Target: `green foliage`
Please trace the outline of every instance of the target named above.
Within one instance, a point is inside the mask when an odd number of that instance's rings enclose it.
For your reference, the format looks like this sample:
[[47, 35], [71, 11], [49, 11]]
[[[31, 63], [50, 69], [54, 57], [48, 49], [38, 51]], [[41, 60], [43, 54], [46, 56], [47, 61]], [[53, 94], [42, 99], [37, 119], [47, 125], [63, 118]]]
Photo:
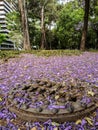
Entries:
[[6, 35], [5, 34], [1, 34], [0, 32], [0, 45], [5, 39], [6, 41]]
[[87, 43], [88, 41], [87, 46], [88, 44], [87, 48], [89, 48], [98, 49], [98, 1], [95, 0], [95, 1], [92, 7], [93, 9], [93, 14], [94, 15], [90, 16], [91, 27], [90, 25], [88, 32], [88, 36]]
[[35, 45], [40, 46], [40, 42], [41, 36], [40, 28], [39, 21], [36, 21], [39, 19], [35, 19], [30, 21], [29, 22], [29, 29], [30, 39], [31, 47]]
[[79, 22], [82, 22], [83, 21], [83, 17], [84, 13], [83, 9], [78, 7], [78, 3], [76, 2], [68, 2], [70, 3], [66, 4], [65, 5], [62, 9], [59, 14], [59, 18], [57, 24], [57, 32], [56, 30], [58, 38], [59, 39], [58, 48], [68, 48], [72, 49], [77, 48], [78, 50], [80, 40], [81, 38], [81, 30], [77, 31], [76, 28], [78, 26]]
[[95, 32], [94, 31], [91, 27], [89, 27], [88, 32], [87, 39], [86, 44], [87, 42], [86, 47], [86, 48], [90, 48], [97, 49], [96, 46], [97, 37]]
[[[33, 45], [37, 45], [40, 46], [41, 40], [41, 28], [40, 23], [41, 17], [40, 13], [42, 4], [43, 5], [45, 5], [45, 16], [44, 14], [45, 21], [46, 41], [47, 41], [48, 49], [76, 49], [80, 48], [81, 37], [83, 25], [84, 11], [84, 1], [81, 0], [81, 4], [80, 6], [79, 1], [76, 0], [72, 1], [69, 2], [64, 5], [58, 4], [59, 3], [55, 0], [42, 0], [44, 1], [38, 0], [32, 0], [34, 1], [29, 0], [28, 9], [29, 14], [29, 18], [31, 18], [31, 22], [29, 22], [30, 30], [30, 36], [31, 42]], [[97, 33], [94, 30], [94, 28], [92, 28], [92, 25], [97, 23], [98, 19], [98, 14], [97, 16], [98, 10], [98, 2], [95, 0], [91, 0], [90, 5], [90, 14], [92, 18], [91, 20], [89, 17], [89, 23], [88, 34], [86, 43], [86, 47], [89, 48], [97, 48], [96, 45], [97, 45], [98, 37]], [[53, 29], [49, 29], [51, 28], [51, 24], [52, 22], [56, 23], [56, 25]]]
[[8, 28], [9, 31], [10, 29], [9, 38], [15, 43], [16, 47], [17, 47], [21, 46], [23, 39], [21, 28], [20, 17], [19, 12], [13, 11], [15, 12], [11, 12], [7, 14], [6, 18], [8, 22], [7, 28]]
[[8, 29], [12, 30], [10, 31], [16, 30], [20, 30], [21, 29], [20, 26], [21, 26], [20, 23], [20, 19], [19, 12], [14, 11], [9, 13], [8, 13], [6, 17], [6, 18], [8, 22]]
[[19, 51], [0, 51], [0, 59], [2, 59], [6, 60], [4, 59], [8, 60], [9, 58], [13, 58], [17, 57], [20, 53]]
[[[28, 0], [27, 3], [28, 11], [29, 29], [31, 46], [40, 46], [41, 42], [41, 8], [44, 4], [45, 9], [44, 16], [44, 23], [46, 36], [47, 46], [48, 46], [47, 49], [78, 49], [80, 45], [82, 31], [83, 23], [84, 11], [83, 6], [84, 8], [83, 0], [81, 0], [81, 4], [79, 7], [79, 1], [75, 0], [69, 2], [64, 5], [58, 4], [57, 0]], [[98, 31], [96, 31], [98, 27], [98, 23], [97, 25], [98, 19], [98, 2], [95, 0], [91, 0], [90, 5], [90, 13], [91, 17], [89, 19], [89, 23], [88, 34], [86, 43], [86, 47], [89, 48], [98, 48], [97, 46], [98, 40]], [[21, 31], [20, 18], [19, 13], [15, 12], [13, 12], [7, 15], [8, 24], [8, 28], [10, 31], [10, 35], [9, 33], [10, 39], [12, 39], [16, 44], [16, 46], [20, 46], [21, 42], [22, 44], [23, 39]], [[55, 26], [53, 27], [55, 28], [50, 28], [53, 26], [51, 26], [53, 22], [57, 25]]]
[[57, 15], [57, 11], [56, 0], [35, 0], [37, 1], [33, 0], [34, 1], [29, 0], [28, 4], [28, 8], [29, 26], [30, 36], [30, 40], [32, 45], [36, 45], [40, 46], [41, 42], [41, 9], [43, 5], [44, 7], [44, 24], [46, 36], [46, 41], [48, 46], [49, 45], [52, 44], [49, 42], [51, 42], [50, 40], [52, 36], [50, 32], [49, 26], [50, 27], [52, 22], [55, 21], [56, 21]]
[[98, 14], [98, 6], [96, 6], [95, 9], [97, 16]]

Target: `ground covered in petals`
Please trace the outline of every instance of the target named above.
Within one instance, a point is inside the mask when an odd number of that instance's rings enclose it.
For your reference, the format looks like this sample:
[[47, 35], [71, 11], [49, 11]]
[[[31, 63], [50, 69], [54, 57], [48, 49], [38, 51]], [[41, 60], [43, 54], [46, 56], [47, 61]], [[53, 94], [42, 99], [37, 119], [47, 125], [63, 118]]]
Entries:
[[[22, 130], [40, 130], [44, 129], [49, 130], [58, 130], [56, 129], [65, 130], [97, 130], [98, 128], [98, 109], [91, 115], [75, 122], [66, 122], [62, 124], [59, 124], [50, 120], [42, 124], [38, 122], [32, 123], [34, 122], [24, 122], [20, 121], [20, 125], [17, 125], [17, 118], [15, 114], [10, 112], [5, 106], [6, 98], [7, 94], [11, 88], [13, 88], [15, 85], [25, 83], [23, 82], [28, 82], [33, 79], [47, 79], [51, 81], [60, 82], [67, 82], [74, 79], [79, 79], [83, 81], [83, 80], [89, 83], [95, 84], [97, 88], [98, 86], [98, 53], [85, 52], [77, 56], [78, 55], [66, 56], [65, 55], [59, 56], [53, 56], [47, 57], [41, 56], [37, 56], [33, 54], [22, 54], [18, 57], [17, 58], [9, 59], [6, 61], [0, 61], [0, 111], [0, 130]], [[4, 97], [1, 97], [3, 93]]]

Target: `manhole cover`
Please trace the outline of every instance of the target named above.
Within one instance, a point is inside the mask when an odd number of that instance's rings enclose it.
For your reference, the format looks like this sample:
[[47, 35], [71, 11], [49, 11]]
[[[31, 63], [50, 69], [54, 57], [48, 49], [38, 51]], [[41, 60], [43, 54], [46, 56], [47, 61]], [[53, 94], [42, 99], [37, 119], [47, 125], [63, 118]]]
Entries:
[[9, 91], [8, 96], [8, 103], [10, 111], [14, 112], [20, 118], [27, 121], [39, 121], [43, 122], [49, 119], [53, 119], [52, 120], [57, 122], [74, 121], [85, 116], [89, 114], [97, 108], [96, 102], [97, 102], [98, 95], [97, 90], [98, 92], [98, 87], [83, 81], [77, 80], [72, 81], [66, 84], [67, 83], [59, 83], [53, 82], [46, 80], [33, 80], [29, 82], [31, 83], [26, 84], [18, 85]]

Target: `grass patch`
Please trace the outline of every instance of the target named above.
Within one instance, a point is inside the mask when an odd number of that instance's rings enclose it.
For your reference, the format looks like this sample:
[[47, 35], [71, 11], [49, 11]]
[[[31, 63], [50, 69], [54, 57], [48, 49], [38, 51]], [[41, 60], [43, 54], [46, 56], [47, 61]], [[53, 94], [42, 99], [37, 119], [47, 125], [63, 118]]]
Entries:
[[[39, 56], [43, 56], [47, 57], [52, 56], [61, 56], [65, 55], [69, 56], [76, 55], [80, 55], [82, 52], [78, 50], [31, 50], [33, 51], [28, 51], [27, 53], [35, 54], [35, 55]], [[25, 53], [26, 53], [26, 52], [25, 52]]]
[[97, 54], [98, 50], [98, 49], [90, 49], [87, 51], [92, 52], [96, 52]]
[[4, 59], [15, 58], [19, 56], [19, 54], [25, 53], [23, 54], [27, 53], [32, 54], [39, 56], [43, 56], [47, 57], [52, 56], [61, 56], [65, 55], [69, 56], [76, 55], [80, 55], [82, 52], [78, 50], [38, 50], [24, 51], [18, 51], [12, 50], [14, 51], [10, 50], [12, 51], [6, 51], [2, 50], [4, 51], [0, 51], [0, 59]]
[[6, 59], [13, 58], [17, 57], [20, 53], [19, 51], [0, 51], [0, 59]]

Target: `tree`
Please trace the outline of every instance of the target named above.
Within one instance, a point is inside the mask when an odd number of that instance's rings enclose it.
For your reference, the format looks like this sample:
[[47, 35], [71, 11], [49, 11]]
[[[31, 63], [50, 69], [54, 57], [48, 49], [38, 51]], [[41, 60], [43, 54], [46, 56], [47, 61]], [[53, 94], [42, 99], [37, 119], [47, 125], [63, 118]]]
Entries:
[[85, 0], [85, 10], [84, 19], [84, 23], [83, 28], [81, 41], [80, 46], [80, 50], [83, 50], [81, 51], [85, 50], [86, 39], [87, 37], [88, 23], [89, 12], [90, 4], [90, 0]]
[[21, 18], [21, 22], [23, 33], [23, 49], [26, 50], [30, 50], [31, 48], [30, 43], [29, 34], [28, 23], [27, 12], [26, 1], [24, 0], [18, 0], [19, 9]]
[[94, 0], [93, 0], [92, 11], [93, 12], [92, 15], [91, 20], [92, 24], [92, 28], [93, 30], [96, 35], [96, 37], [92, 40], [95, 41], [95, 49], [98, 49], [98, 1]]
[[81, 39], [81, 24], [83, 20], [83, 18], [84, 12], [82, 8], [80, 7], [79, 6], [77, 1], [73, 1], [66, 3], [61, 10], [60, 12], [59, 10], [59, 16], [57, 22], [57, 26], [56, 33], [58, 38], [58, 42], [57, 44], [58, 48], [63, 49], [78, 49], [79, 47], [79, 43]]
[[7, 25], [7, 29], [9, 30], [9, 34], [8, 35], [10, 39], [14, 42], [16, 47], [18, 48], [21, 47], [22, 49], [23, 34], [22, 36], [21, 23], [18, 21], [20, 21], [20, 17], [19, 12], [15, 11], [11, 12], [6, 15]]
[[45, 22], [44, 18], [46, 17], [44, 16], [45, 10], [45, 5], [47, 4], [48, 0], [46, 2], [44, 1], [41, 6], [41, 49], [44, 49], [45, 48], [46, 40], [45, 27], [45, 23], [43, 22]]
[[56, 0], [35, 0], [37, 1], [33, 0], [31, 2], [31, 0], [29, 1], [29, 5], [28, 7], [30, 11], [29, 11], [31, 15], [31, 9], [33, 14], [32, 17], [33, 15], [33, 19], [36, 19], [35, 22], [36, 20], [35, 24], [38, 23], [39, 20], [40, 31], [41, 35], [39, 36], [41, 36], [40, 43], [40, 48], [43, 49], [47, 49], [48, 47], [46, 35], [46, 31], [48, 27], [49, 29], [49, 24], [54, 21], [56, 15], [55, 8]]

